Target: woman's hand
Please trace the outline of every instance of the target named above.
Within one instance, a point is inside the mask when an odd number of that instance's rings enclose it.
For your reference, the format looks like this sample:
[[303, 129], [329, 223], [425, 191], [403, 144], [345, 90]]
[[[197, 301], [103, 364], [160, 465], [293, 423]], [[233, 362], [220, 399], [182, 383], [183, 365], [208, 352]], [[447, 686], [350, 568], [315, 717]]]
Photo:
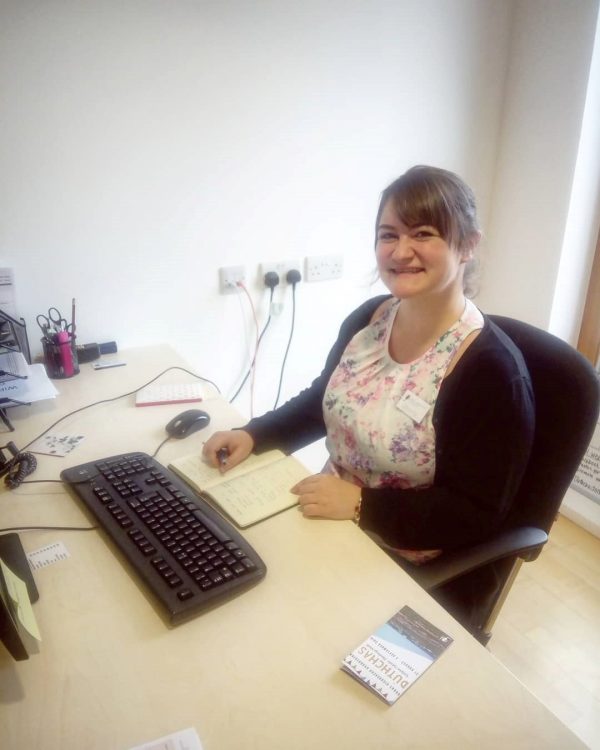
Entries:
[[254, 448], [254, 441], [250, 434], [242, 430], [232, 430], [230, 431], [223, 431], [214, 433], [205, 444], [203, 450], [203, 455], [209, 464], [219, 469], [222, 474], [237, 465], [247, 458]]
[[305, 517], [313, 517], [326, 518], [338, 520], [353, 519], [358, 504], [361, 496], [361, 488], [351, 483], [334, 476], [321, 474], [317, 474], [301, 480], [290, 491], [299, 496], [300, 509]]

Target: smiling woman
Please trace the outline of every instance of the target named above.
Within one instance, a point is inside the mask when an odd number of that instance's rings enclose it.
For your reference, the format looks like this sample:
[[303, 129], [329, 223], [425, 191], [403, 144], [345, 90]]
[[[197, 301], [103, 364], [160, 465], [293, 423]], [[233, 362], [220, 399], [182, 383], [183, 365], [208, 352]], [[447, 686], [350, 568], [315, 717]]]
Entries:
[[[413, 359], [428, 350], [448, 327], [459, 318], [465, 307], [465, 272], [471, 272], [480, 238], [474, 197], [469, 187], [454, 174], [443, 170], [420, 166], [414, 167], [386, 188], [382, 195], [376, 221], [376, 258], [381, 279], [396, 298], [405, 302], [397, 311], [390, 339], [390, 353], [400, 363]], [[461, 356], [475, 336], [468, 336], [455, 355]], [[483, 318], [474, 328], [482, 328]]]
[[[439, 236], [450, 246], [459, 251], [464, 256], [463, 285], [466, 296], [472, 296], [471, 278], [476, 272], [476, 259], [475, 254], [481, 235], [478, 222], [475, 197], [470, 188], [456, 175], [448, 171], [425, 166], [415, 166], [383, 190], [376, 220], [376, 235], [377, 245], [382, 239], [381, 234], [388, 216], [410, 229], [415, 240], [431, 234]], [[392, 235], [396, 228], [393, 221], [390, 228]]]
[[[508, 512], [528, 459], [534, 429], [533, 402], [529, 374], [518, 348], [466, 296], [465, 282], [480, 239], [474, 197], [469, 187], [455, 174], [432, 167], [415, 166], [384, 190], [377, 215], [375, 249], [380, 276], [392, 294], [369, 299], [347, 318], [320, 374], [306, 390], [282, 406], [233, 431], [216, 433], [205, 445], [205, 456], [217, 467], [219, 450], [228, 450], [227, 471], [252, 453], [276, 447], [290, 453], [325, 435], [329, 459], [322, 472], [299, 482], [293, 489], [305, 518], [352, 519], [404, 564], [419, 565], [456, 548], [486, 539], [500, 527]], [[491, 567], [476, 579], [463, 578], [459, 587], [437, 591], [443, 604], [468, 626], [475, 607], [485, 605], [482, 588], [493, 594], [497, 583]]]

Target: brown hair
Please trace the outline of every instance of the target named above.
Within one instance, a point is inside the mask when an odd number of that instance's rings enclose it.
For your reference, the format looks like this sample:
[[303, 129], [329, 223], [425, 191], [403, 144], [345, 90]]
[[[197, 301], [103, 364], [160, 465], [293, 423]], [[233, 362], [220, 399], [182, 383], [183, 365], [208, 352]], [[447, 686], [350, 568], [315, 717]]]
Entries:
[[[393, 182], [383, 191], [378, 209], [376, 223], [376, 234], [385, 204], [391, 201], [401, 222], [409, 227], [428, 225], [434, 227], [448, 244], [459, 251], [469, 249], [474, 250], [479, 233], [475, 196], [472, 190], [462, 179], [452, 172], [438, 168], [420, 165], [414, 166]], [[472, 296], [474, 292], [472, 282], [476, 269], [476, 259], [471, 259], [466, 265], [464, 277], [465, 294]]]

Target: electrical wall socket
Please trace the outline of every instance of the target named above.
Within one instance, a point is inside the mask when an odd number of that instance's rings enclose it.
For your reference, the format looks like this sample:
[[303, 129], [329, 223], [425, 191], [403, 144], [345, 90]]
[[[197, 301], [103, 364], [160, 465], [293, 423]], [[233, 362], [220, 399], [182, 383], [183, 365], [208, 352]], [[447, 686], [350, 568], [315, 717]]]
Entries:
[[285, 260], [281, 261], [262, 262], [259, 266], [259, 279], [258, 277], [259, 286], [264, 287], [264, 277], [266, 273], [273, 271], [279, 275], [279, 284], [287, 284], [286, 275], [289, 270], [296, 270], [301, 273], [302, 265], [300, 260]]
[[245, 268], [242, 266], [233, 266], [229, 267], [223, 267], [219, 269], [219, 286], [221, 294], [230, 294], [235, 293], [239, 290], [238, 283], [245, 283]]
[[305, 262], [305, 278], [306, 282], [315, 282], [341, 278], [343, 274], [343, 255], [323, 255], [321, 256], [307, 256]]

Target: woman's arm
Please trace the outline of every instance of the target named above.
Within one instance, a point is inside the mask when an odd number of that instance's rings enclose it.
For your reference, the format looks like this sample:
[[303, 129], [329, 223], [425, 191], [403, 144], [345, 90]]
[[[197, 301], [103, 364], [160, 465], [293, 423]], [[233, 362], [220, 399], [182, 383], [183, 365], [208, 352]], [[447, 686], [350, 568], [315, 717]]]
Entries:
[[374, 311], [389, 294], [368, 300], [350, 314], [342, 324], [338, 337], [327, 358], [324, 369], [308, 388], [278, 408], [250, 421], [241, 428], [253, 437], [255, 453], [260, 453], [270, 449], [277, 448], [289, 454], [324, 436], [326, 432], [323, 416], [322, 399], [331, 374], [339, 362], [345, 348], [354, 335], [368, 324]]

